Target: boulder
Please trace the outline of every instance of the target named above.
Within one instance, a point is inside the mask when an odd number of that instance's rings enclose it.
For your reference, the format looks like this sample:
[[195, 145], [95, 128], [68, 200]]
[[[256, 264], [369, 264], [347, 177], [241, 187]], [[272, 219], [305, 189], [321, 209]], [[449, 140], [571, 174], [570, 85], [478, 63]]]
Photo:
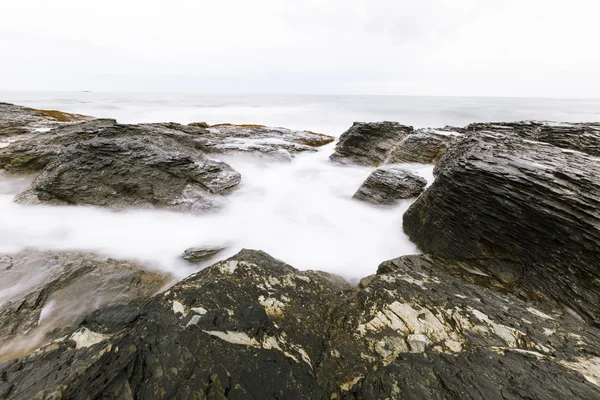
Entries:
[[395, 167], [378, 168], [369, 176], [353, 196], [354, 198], [381, 205], [392, 205], [400, 200], [417, 196], [422, 193], [428, 183], [425, 179], [407, 170]]
[[141, 266], [130, 262], [108, 259], [91, 254], [71, 252], [46, 252], [27, 250], [17, 253], [0, 256], [0, 360], [26, 354], [43, 344], [64, 335], [88, 314], [94, 310], [108, 306], [123, 305], [146, 299], [157, 293], [160, 288], [168, 282], [169, 278], [156, 273], [144, 271]]
[[227, 164], [206, 158], [203, 152], [195, 147], [186, 133], [158, 132], [134, 126], [121, 125], [112, 120], [99, 119], [80, 124], [64, 126], [13, 144], [0, 153], [0, 165], [10, 172], [42, 171], [33, 181], [29, 189], [19, 195], [16, 200], [23, 203], [83, 204], [104, 206], [119, 209], [133, 207], [157, 207], [188, 211], [201, 211], [218, 206], [220, 197], [233, 191], [242, 177]]
[[227, 398], [368, 399], [391, 398], [449, 398], [459, 392], [464, 399], [547, 398], [599, 398], [600, 388], [592, 383], [599, 376], [599, 331], [547, 302], [527, 303], [517, 297], [469, 281], [469, 271], [428, 256], [409, 256], [383, 263], [368, 283], [355, 288], [323, 273], [302, 272], [259, 251], [244, 250], [237, 255], [194, 274], [140, 307], [112, 307], [93, 313], [65, 337], [24, 358], [0, 364], [0, 395], [7, 398]]
[[[600, 160], [587, 154], [523, 138], [509, 130], [473, 132], [461, 138], [448, 149], [434, 171], [436, 178], [433, 184], [404, 214], [404, 230], [423, 252], [447, 259], [478, 262], [481, 267], [510, 283], [536, 291], [559, 302], [591, 323], [600, 324], [600, 271], [598, 263], [600, 259]], [[557, 144], [562, 143], [562, 128], [548, 136]], [[600, 143], [600, 134], [591, 144]]]
[[332, 161], [345, 164], [353, 164], [374, 166], [378, 166], [384, 162], [393, 148], [403, 139], [415, 131], [412, 127], [399, 124], [395, 122], [382, 122], [366, 123], [356, 122], [348, 130], [341, 135], [334, 152], [330, 157]]
[[435, 164], [441, 157], [447, 148], [456, 138], [456, 134], [429, 129], [421, 129], [407, 136], [402, 140], [392, 149], [386, 163], [410, 163]]
[[206, 261], [210, 259], [225, 249], [225, 247], [194, 247], [185, 250], [181, 257], [184, 260], [192, 264], [201, 262]]

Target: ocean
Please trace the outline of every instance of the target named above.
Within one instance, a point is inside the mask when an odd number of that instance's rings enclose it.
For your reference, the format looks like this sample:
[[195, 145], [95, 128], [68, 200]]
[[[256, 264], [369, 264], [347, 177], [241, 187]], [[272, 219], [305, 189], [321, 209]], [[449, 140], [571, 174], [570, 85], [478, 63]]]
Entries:
[[[229, 196], [222, 210], [204, 215], [192, 215], [156, 210], [111, 211], [94, 207], [25, 206], [13, 203], [14, 196], [26, 186], [31, 177], [14, 178], [0, 175], [0, 252], [12, 252], [27, 248], [90, 251], [117, 258], [139, 260], [152, 269], [167, 272], [180, 279], [207, 265], [192, 266], [179, 259], [182, 252], [191, 246], [222, 245], [227, 247], [221, 258], [231, 256], [242, 248], [261, 249], [299, 269], [316, 269], [338, 274], [354, 282], [374, 272], [381, 261], [419, 252], [402, 231], [402, 216], [413, 200], [406, 200], [395, 206], [382, 208], [354, 200], [352, 196], [373, 169], [366, 167], [338, 166], [327, 161], [334, 144], [322, 147], [318, 153], [298, 155], [292, 162], [278, 162], [250, 156], [228, 155], [219, 158], [227, 162], [242, 174], [242, 182], [238, 190]], [[355, 121], [391, 120], [419, 127], [463, 126], [472, 122], [523, 120], [528, 119], [562, 121], [600, 121], [600, 99], [538, 99], [380, 96], [313, 96], [108, 93], [0, 92], [0, 101], [38, 108], [59, 110], [115, 119], [122, 123], [165, 122], [252, 123], [308, 130], [339, 136]], [[405, 164], [407, 168], [426, 178], [430, 185], [433, 180], [432, 165]]]

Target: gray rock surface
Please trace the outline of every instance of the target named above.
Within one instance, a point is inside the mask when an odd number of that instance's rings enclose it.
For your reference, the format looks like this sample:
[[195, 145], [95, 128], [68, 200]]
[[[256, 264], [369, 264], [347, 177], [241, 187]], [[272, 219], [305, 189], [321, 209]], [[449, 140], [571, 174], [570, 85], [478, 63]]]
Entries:
[[0, 256], [0, 360], [26, 354], [39, 346], [63, 335], [76, 326], [81, 319], [94, 310], [108, 306], [123, 305], [146, 299], [157, 293], [160, 288], [168, 282], [169, 278], [156, 273], [144, 271], [141, 266], [130, 262], [108, 259], [91, 254], [71, 252], [45, 252], [29, 250]]
[[456, 135], [446, 132], [429, 129], [419, 129], [413, 134], [407, 136], [398, 143], [391, 151], [387, 159], [387, 163], [412, 163], [433, 164], [437, 163], [448, 147], [457, 137]]
[[84, 123], [59, 127], [49, 132], [37, 135], [29, 140], [14, 143], [6, 149], [0, 150], [0, 165], [10, 172], [24, 172], [42, 168], [41, 172], [33, 181], [30, 188], [17, 197], [17, 201], [28, 203], [42, 202], [60, 204], [86, 204], [117, 208], [140, 207], [158, 207], [179, 210], [201, 211], [218, 206], [219, 197], [228, 194], [239, 184], [241, 176], [225, 163], [207, 159], [202, 152], [195, 147], [186, 133], [157, 132], [139, 127], [118, 124], [113, 120], [98, 119]]
[[600, 378], [599, 331], [547, 302], [527, 303], [511, 294], [499, 291], [488, 282], [470, 283], [481, 280], [481, 275], [427, 256], [409, 256], [383, 263], [376, 274], [355, 289], [321, 273], [301, 272], [261, 252], [247, 250], [187, 278], [141, 307], [111, 307], [91, 314], [63, 340], [57, 340], [28, 357], [0, 364], [0, 396], [11, 398], [194, 398], [205, 399], [286, 398], [309, 399], [453, 398], [458, 392], [463, 399], [572, 398], [593, 399], [600, 397], [600, 388], [590, 381]]
[[332, 161], [345, 164], [353, 164], [374, 166], [378, 166], [384, 162], [393, 148], [403, 139], [415, 131], [412, 127], [399, 124], [395, 122], [380, 122], [368, 123], [356, 122], [348, 130], [341, 135], [334, 152], [330, 157]]
[[182, 259], [191, 263], [197, 263], [209, 260], [210, 259], [225, 249], [225, 247], [194, 247], [186, 249], [182, 255]]
[[[511, 284], [523, 287], [555, 300], [590, 322], [600, 325], [600, 282], [599, 278], [600, 242], [600, 160], [587, 154], [523, 138], [510, 130], [497, 132], [477, 131], [462, 138], [449, 148], [435, 169], [436, 181], [404, 214], [404, 230], [423, 252], [447, 259], [476, 262], [488, 272]], [[556, 145], [562, 143], [561, 130], [548, 134]], [[600, 143], [600, 135], [597, 135], [592, 143]]]
[[428, 183], [425, 179], [407, 170], [395, 167], [378, 168], [369, 176], [353, 196], [354, 198], [376, 204], [387, 205], [392, 205], [400, 200], [417, 196], [422, 193]]
[[495, 123], [474, 123], [466, 127], [466, 132], [496, 132], [513, 133], [525, 139], [551, 144], [563, 148], [583, 152], [600, 158], [600, 143], [598, 139], [600, 135], [600, 123], [563, 123], [540, 121], [521, 121], [519, 122]]

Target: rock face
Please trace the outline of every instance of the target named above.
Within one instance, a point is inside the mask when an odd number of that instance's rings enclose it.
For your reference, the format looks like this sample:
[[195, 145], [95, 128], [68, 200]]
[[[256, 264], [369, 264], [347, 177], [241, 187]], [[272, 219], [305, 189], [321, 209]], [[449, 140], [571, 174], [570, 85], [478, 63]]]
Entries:
[[376, 204], [387, 205], [392, 205], [401, 199], [405, 199], [417, 196], [422, 193], [427, 183], [425, 179], [409, 171], [399, 168], [387, 167], [389, 168], [380, 168], [374, 171], [360, 187], [353, 197], [357, 199], [362, 200]]
[[590, 382], [599, 378], [599, 331], [541, 300], [535, 307], [513, 296], [468, 281], [480, 281], [482, 276], [427, 256], [407, 256], [381, 264], [377, 274], [368, 278], [356, 289], [322, 273], [301, 272], [261, 252], [245, 250], [186, 279], [141, 307], [112, 307], [91, 314], [72, 332], [28, 357], [0, 364], [0, 396], [8, 398], [185, 398], [211, 399], [280, 398], [315, 399], [447, 398], [459, 393], [464, 399], [551, 398], [598, 399], [600, 388]]
[[455, 135], [445, 132], [428, 129], [417, 130], [414, 134], [409, 135], [399, 142], [391, 151], [387, 161], [389, 163], [419, 163], [426, 164], [437, 163], [449, 145], [456, 139]]
[[[447, 259], [476, 262], [489, 273], [515, 285], [537, 291], [559, 302], [596, 325], [600, 325], [600, 285], [598, 263], [600, 259], [600, 160], [587, 154], [521, 138], [521, 134], [514, 134], [511, 129], [497, 132], [477, 131], [462, 138], [449, 149], [435, 169], [436, 181], [411, 207], [404, 216], [404, 230], [424, 252]], [[557, 131], [545, 134], [556, 144], [563, 144], [568, 139], [561, 136], [564, 128], [560, 127]], [[592, 144], [588, 150], [600, 144], [600, 135], [596, 135]]]
[[185, 250], [181, 258], [186, 261], [193, 264], [202, 262], [208, 260], [225, 249], [224, 247], [193, 247]]
[[522, 122], [498, 123], [478, 123], [470, 124], [466, 129], [467, 132], [484, 132], [489, 131], [496, 132], [513, 133], [525, 139], [551, 144], [563, 148], [583, 152], [600, 158], [600, 142], [598, 138], [600, 135], [600, 123], [564, 123], [529, 121], [520, 121]]
[[140, 266], [127, 262], [114, 260], [83, 253], [59, 253], [32, 251], [24, 251], [16, 254], [4, 255], [0, 257], [0, 349], [0, 360], [6, 359], [28, 353], [40, 345], [65, 334], [87, 314], [97, 309], [108, 306], [124, 305], [151, 297], [168, 281], [167, 277], [143, 271]]
[[330, 157], [331, 160], [339, 163], [377, 166], [384, 162], [395, 145], [415, 130], [411, 127], [394, 122], [387, 122], [365, 123], [355, 122], [351, 128], [341, 135], [334, 152]]

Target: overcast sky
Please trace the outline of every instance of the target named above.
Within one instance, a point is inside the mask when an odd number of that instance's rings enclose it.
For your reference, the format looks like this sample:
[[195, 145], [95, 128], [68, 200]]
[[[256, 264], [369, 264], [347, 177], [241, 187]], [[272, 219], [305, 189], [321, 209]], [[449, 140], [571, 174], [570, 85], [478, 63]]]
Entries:
[[161, 0], [29, 0], [7, 1], [0, 2], [0, 90], [70, 90], [235, 93], [384, 94], [574, 97], [600, 97], [600, 0], [594, 0]]

